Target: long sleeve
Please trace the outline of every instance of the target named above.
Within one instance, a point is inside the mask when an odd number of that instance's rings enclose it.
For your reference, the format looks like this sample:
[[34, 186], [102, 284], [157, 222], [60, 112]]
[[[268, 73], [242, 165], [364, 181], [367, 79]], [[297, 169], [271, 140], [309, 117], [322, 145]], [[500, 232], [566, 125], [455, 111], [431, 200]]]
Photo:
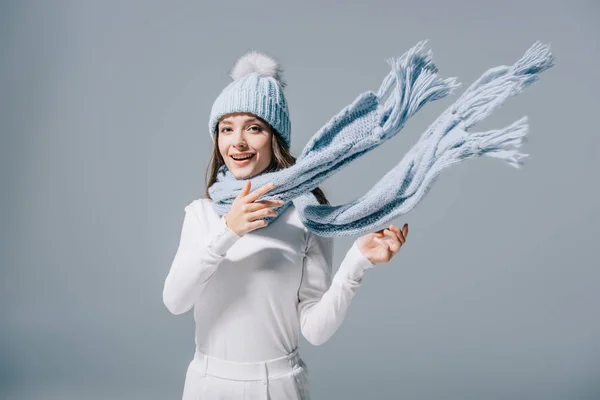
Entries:
[[189, 204], [185, 209], [185, 215], [179, 245], [164, 283], [163, 296], [163, 302], [169, 311], [176, 315], [184, 313], [192, 308], [197, 295], [202, 288], [212, 277], [229, 249], [240, 237], [226, 225], [224, 215], [219, 219], [218, 229], [209, 234], [208, 227], [203, 226], [197, 216], [193, 207]]
[[332, 273], [333, 245], [333, 238], [319, 236], [309, 231], [303, 266], [302, 279], [298, 294], [298, 309], [301, 331], [304, 337], [313, 345], [320, 345], [327, 341], [336, 331], [342, 323], [352, 299], [361, 283], [364, 272], [375, 265], [362, 254], [355, 241], [347, 253], [334, 277]]

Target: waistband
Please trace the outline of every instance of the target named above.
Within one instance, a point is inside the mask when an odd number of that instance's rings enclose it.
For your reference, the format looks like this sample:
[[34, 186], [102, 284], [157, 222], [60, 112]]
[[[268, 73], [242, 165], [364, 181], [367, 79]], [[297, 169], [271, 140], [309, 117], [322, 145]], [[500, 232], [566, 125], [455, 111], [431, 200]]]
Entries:
[[285, 356], [260, 362], [234, 362], [211, 356], [205, 354], [196, 349], [193, 360], [191, 361], [190, 366], [199, 371], [204, 375], [210, 375], [232, 380], [249, 381], [256, 381], [261, 380], [266, 384], [269, 378], [273, 378], [279, 376], [289, 374], [301, 365], [301, 360], [299, 354], [298, 347]]

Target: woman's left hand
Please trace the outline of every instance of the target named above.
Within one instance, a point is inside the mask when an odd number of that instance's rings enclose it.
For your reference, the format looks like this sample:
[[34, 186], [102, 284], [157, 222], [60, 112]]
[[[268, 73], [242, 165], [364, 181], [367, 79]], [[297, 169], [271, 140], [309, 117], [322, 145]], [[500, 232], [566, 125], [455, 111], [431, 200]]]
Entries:
[[[388, 229], [383, 229], [379, 231], [362, 236], [356, 240], [358, 247], [365, 257], [369, 259], [374, 264], [387, 263], [400, 249], [405, 242], [408, 232], [408, 224], [404, 224], [402, 230], [391, 224]], [[389, 236], [389, 240], [384, 239]]]

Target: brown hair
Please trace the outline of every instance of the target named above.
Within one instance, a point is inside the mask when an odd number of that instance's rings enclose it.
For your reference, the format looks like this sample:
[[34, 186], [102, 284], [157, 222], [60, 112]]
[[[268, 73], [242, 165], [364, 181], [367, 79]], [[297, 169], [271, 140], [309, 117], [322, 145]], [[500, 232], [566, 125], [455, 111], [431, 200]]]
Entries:
[[[277, 171], [291, 166], [296, 163], [296, 158], [290, 154], [290, 150], [286, 143], [276, 130], [267, 122], [261, 119], [270, 129], [272, 133], [272, 142], [271, 140], [272, 156], [271, 162], [268, 166], [262, 173]], [[211, 158], [209, 168], [206, 173], [210, 171], [204, 195], [210, 200], [209, 189], [216, 181], [216, 176], [219, 169], [225, 163], [219, 150], [218, 145], [218, 123], [215, 131], [213, 152]], [[320, 204], [330, 204], [322, 190], [318, 187], [311, 191]], [[257, 188], [251, 188], [252, 191]]]

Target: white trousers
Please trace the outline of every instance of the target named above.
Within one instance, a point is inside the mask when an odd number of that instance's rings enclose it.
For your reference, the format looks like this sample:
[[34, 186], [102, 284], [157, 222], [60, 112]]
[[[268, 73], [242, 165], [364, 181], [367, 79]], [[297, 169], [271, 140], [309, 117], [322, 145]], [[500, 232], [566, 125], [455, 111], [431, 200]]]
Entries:
[[309, 392], [308, 371], [305, 364], [298, 354], [298, 348], [283, 357], [262, 362], [250, 363], [237, 363], [213, 357], [196, 351], [193, 359], [188, 366], [184, 386], [182, 400], [214, 400], [229, 399], [276, 400], [310, 400]]

